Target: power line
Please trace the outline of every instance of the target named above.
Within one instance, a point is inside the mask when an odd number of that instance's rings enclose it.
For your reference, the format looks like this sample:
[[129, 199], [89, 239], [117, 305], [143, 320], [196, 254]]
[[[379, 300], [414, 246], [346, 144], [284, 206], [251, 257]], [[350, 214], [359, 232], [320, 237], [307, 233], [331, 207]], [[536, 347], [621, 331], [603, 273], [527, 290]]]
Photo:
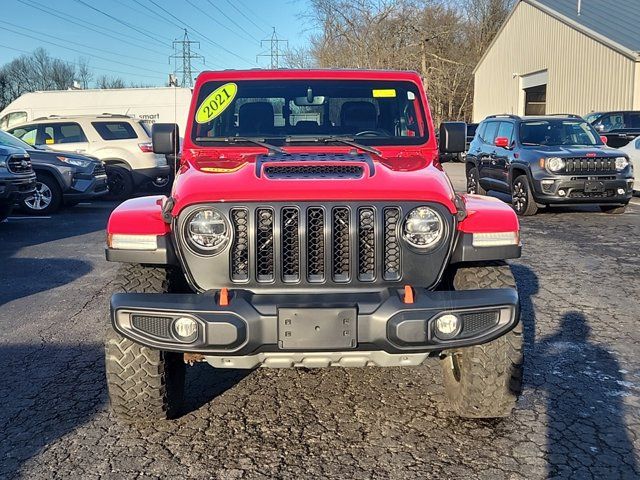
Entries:
[[[214, 46], [243, 61], [252, 65], [254, 63], [240, 56], [236, 53], [228, 49], [212, 40], [206, 35], [202, 33], [177, 17], [160, 5], [153, 0], [147, 0], [151, 3], [182, 24], [191, 31], [195, 32], [198, 35]], [[83, 1], [81, 0], [75, 0], [78, 1]]]
[[[205, 10], [201, 10], [201, 14], [202, 13], [216, 23], [221, 27], [233, 34], [244, 40], [249, 41], [253, 43], [254, 41], [253, 39], [240, 35], [236, 30], [232, 29], [211, 15]], [[190, 0], [184, 0], [190, 5], [195, 8], [201, 9]]]
[[264, 52], [257, 55], [257, 57], [270, 57], [270, 68], [275, 69], [279, 68], [279, 59], [285, 55], [280, 52], [280, 43], [286, 43], [288, 47], [288, 40], [282, 40], [278, 38], [275, 27], [273, 27], [273, 31], [271, 37], [267, 39], [261, 40], [261, 46], [262, 48], [266, 42], [269, 46], [268, 52]]
[[[101, 49], [96, 47], [92, 47], [94, 50], [106, 53], [110, 55], [114, 55], [120, 57], [125, 57], [144, 62], [149, 62], [149, 60], [144, 58], [127, 55], [107, 50]], [[39, 35], [52, 38], [57, 40], [82, 47], [85, 47], [86, 45], [52, 35], [40, 32]], [[23, 26], [17, 25], [0, 19], [0, 22], [11, 26], [17, 28], [24, 28]], [[155, 64], [156, 62], [151, 61]]]
[[[184, 28], [184, 27], [172, 21], [167, 19], [158, 13], [155, 9], [151, 8], [149, 8], [144, 5], [138, 0], [133, 0], [133, 1], [148, 12], [152, 13], [158, 18], [162, 21], [169, 24], [174, 26], [181, 30]], [[127, 5], [131, 8], [134, 8], [129, 5]]]
[[136, 69], [137, 70], [143, 70], [158, 74], [165, 75], [165, 73], [145, 68], [139, 66], [117, 61], [118, 60], [112, 60], [101, 56], [95, 55], [95, 53], [83, 51], [56, 43], [46, 39], [38, 38], [32, 35], [6, 27], [2, 27], [1, 29], [3, 29], [19, 35], [34, 39], [40, 42], [47, 42], [47, 44], [54, 45], [89, 57], [103, 60], [112, 63], [118, 64]]
[[156, 42], [158, 42], [164, 45], [165, 40], [161, 38], [156, 36], [151, 32], [141, 29], [130, 24], [91, 5], [87, 3], [83, 0], [75, 0], [76, 2], [89, 8], [133, 30], [134, 30]]
[[254, 40], [259, 43], [260, 39], [257, 38], [252, 35], [248, 32], [232, 18], [227, 15], [223, 10], [214, 4], [211, 0], [207, 0], [208, 3], [214, 8], [223, 16], [239, 29], [248, 35]]
[[[33, 0], [29, 3], [24, 0], [17, 0], [21, 3], [26, 6], [34, 9], [42, 13], [56, 17], [65, 21], [84, 28], [94, 32], [111, 38], [128, 45], [134, 45], [144, 50], [148, 53], [156, 55], [164, 55], [149, 49], [149, 46], [143, 46], [139, 44], [135, 44], [125, 38], [139, 41], [140, 39], [121, 32], [118, 35], [124, 38], [119, 38], [119, 37], [108, 32], [104, 32], [98, 29], [103, 29], [103, 27], [101, 26], [78, 17], [62, 12], [64, 16], [48, 10], [46, 6], [33, 1]], [[96, 28], [92, 28], [86, 25], [90, 25]], [[70, 19], [72, 19], [78, 20], [76, 21]]]
[[[106, 72], [122, 74], [131, 76], [132, 72], [127, 72], [116, 70], [108, 69], [100, 67], [93, 67], [92, 65], [91, 69], [94, 70], [106, 71]], [[29, 51], [12, 47], [2, 44], [0, 44], [0, 48], [4, 48], [10, 50], [16, 51], [25, 54], [29, 55], [33, 53]], [[137, 77], [141, 77], [152, 78], [157, 79], [157, 75], [154, 76], [150, 75], [146, 75], [137, 73], [135, 74]], [[78, 66], [77, 62], [66, 60], [61, 60], [66, 63], [71, 64]]]
[[[192, 60], [202, 59], [204, 63], [204, 58], [202, 55], [192, 52], [192, 45], [200, 46], [200, 42], [189, 40], [188, 36], [187, 29], [184, 29], [184, 36], [182, 41], [176, 40], [173, 43], [175, 53], [169, 58], [174, 60], [176, 66], [174, 70], [174, 74], [182, 73], [181, 87], [193, 87], [193, 81]], [[178, 70], [177, 66], [180, 59], [182, 63], [182, 68]], [[181, 53], [177, 52], [180, 47]]]
[[[266, 30], [261, 27], [256, 23], [233, 3], [229, 0], [225, 1], [233, 8], [242, 16], [262, 32], [267, 35], [267, 30]], [[238, 3], [241, 3], [237, 0], [235, 1]], [[245, 8], [247, 8], [246, 5]]]

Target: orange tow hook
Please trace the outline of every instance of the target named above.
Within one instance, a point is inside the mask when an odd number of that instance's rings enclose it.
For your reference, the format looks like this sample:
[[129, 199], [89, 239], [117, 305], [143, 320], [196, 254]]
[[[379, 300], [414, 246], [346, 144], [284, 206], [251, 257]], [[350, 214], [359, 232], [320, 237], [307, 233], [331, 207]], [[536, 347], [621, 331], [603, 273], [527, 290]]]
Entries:
[[222, 306], [228, 306], [229, 304], [229, 292], [227, 288], [222, 288], [220, 292], [219, 299], [219, 305]]
[[404, 290], [404, 297], [403, 302], [406, 304], [413, 304], [414, 302], [414, 292], [411, 286], [407, 285], [405, 285]]

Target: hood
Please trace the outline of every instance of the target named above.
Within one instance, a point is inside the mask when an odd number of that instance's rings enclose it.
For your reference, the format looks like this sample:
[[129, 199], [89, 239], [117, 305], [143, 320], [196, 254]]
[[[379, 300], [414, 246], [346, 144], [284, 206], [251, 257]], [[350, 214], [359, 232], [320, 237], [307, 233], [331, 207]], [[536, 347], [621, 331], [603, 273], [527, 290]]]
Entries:
[[100, 162], [96, 158], [71, 152], [57, 151], [45, 149], [29, 149], [28, 152], [33, 160], [38, 160], [48, 162], [55, 161], [59, 161], [57, 157], [64, 157], [81, 160], [95, 162]]
[[21, 148], [4, 145], [0, 145], [0, 156], [2, 156], [6, 157], [12, 155], [26, 155], [27, 151]]
[[174, 216], [188, 205], [210, 202], [284, 202], [309, 201], [313, 202], [354, 201], [372, 202], [377, 201], [414, 201], [437, 202], [448, 208], [451, 213], [457, 212], [454, 202], [455, 194], [451, 183], [439, 164], [433, 161], [435, 156], [434, 152], [404, 151], [385, 152], [382, 157], [366, 153], [353, 153], [348, 151], [294, 151], [290, 148], [286, 155], [246, 154], [232, 155], [198, 151], [186, 152], [185, 162], [174, 185], [172, 196], [174, 200]]
[[531, 152], [538, 152], [546, 156], [569, 157], [585, 157], [589, 156], [606, 157], [616, 157], [621, 155], [620, 151], [612, 148], [601, 146], [537, 146], [533, 147], [524, 147]]

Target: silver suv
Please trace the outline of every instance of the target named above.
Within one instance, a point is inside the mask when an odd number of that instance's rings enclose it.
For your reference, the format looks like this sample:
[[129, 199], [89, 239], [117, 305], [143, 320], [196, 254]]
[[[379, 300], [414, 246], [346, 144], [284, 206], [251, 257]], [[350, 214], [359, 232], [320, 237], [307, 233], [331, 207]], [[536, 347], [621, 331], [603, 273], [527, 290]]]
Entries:
[[149, 184], [157, 188], [164, 188], [170, 181], [171, 170], [164, 155], [153, 154], [149, 127], [141, 121], [125, 115], [103, 114], [96, 115], [52, 116], [36, 119], [29, 123], [13, 127], [7, 131], [30, 145], [44, 146], [53, 150], [75, 152], [96, 157], [105, 163], [111, 196], [118, 198], [128, 198], [135, 188]]

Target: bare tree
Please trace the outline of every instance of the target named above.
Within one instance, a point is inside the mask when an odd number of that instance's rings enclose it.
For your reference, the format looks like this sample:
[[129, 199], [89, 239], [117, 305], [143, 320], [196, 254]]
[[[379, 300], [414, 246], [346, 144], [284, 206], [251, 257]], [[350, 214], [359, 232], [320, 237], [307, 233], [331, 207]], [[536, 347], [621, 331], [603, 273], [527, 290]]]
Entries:
[[111, 77], [104, 75], [102, 75], [96, 79], [96, 87], [102, 89], [118, 89], [125, 88], [126, 86], [125, 82], [120, 78], [115, 77]]
[[82, 88], [85, 89], [89, 88], [89, 86], [93, 78], [93, 74], [90, 69], [89, 64], [89, 60], [86, 58], [79, 58], [77, 64], [77, 68], [76, 79]]

